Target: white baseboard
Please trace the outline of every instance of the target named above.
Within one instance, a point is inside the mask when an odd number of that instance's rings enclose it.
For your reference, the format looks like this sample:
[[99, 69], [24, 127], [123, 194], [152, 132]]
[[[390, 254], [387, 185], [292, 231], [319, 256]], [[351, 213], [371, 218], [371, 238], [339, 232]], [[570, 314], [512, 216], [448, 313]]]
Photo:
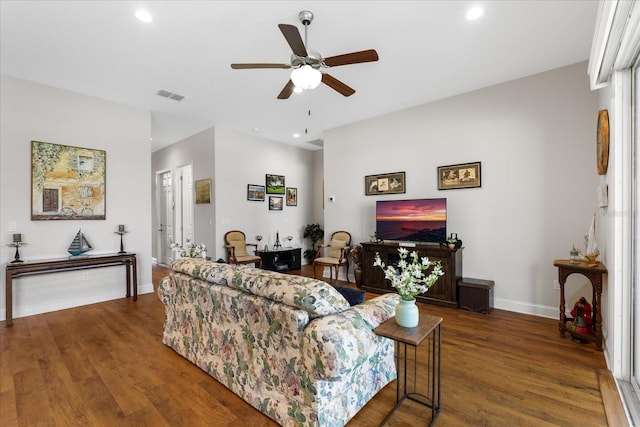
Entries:
[[[117, 290], [109, 291], [91, 295], [88, 298], [76, 295], [73, 299], [67, 295], [62, 298], [55, 300], [48, 300], [45, 302], [40, 302], [29, 304], [13, 306], [13, 319], [24, 317], [77, 307], [92, 304], [123, 298], [122, 289]], [[154, 293], [154, 287], [152, 283], [138, 285], [138, 295]], [[0, 310], [0, 320], [6, 320], [6, 307]]]
[[498, 298], [494, 298], [494, 308], [525, 314], [535, 315], [542, 317], [558, 319], [559, 317], [559, 308], [556, 306], [548, 306], [515, 301]]

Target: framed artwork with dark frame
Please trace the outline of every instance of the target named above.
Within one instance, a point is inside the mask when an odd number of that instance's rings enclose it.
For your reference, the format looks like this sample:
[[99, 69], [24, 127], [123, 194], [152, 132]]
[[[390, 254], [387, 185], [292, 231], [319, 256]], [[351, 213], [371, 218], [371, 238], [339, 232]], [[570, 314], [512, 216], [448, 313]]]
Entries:
[[80, 147], [76, 147], [37, 141], [31, 141], [31, 220], [104, 220], [106, 216], [106, 151]]
[[283, 210], [283, 197], [275, 196], [269, 196], [269, 210], [272, 210], [279, 211]]
[[440, 190], [457, 189], [481, 187], [481, 162], [472, 162], [474, 163], [469, 163], [441, 166], [438, 167], [438, 189]]
[[211, 204], [211, 179], [202, 179], [200, 180], [195, 180], [194, 184], [195, 192], [195, 204]]
[[365, 195], [374, 195], [395, 194], [406, 193], [405, 176], [405, 172], [397, 172], [395, 173], [382, 174], [365, 176]]
[[265, 199], [265, 186], [261, 185], [248, 184], [247, 187], [247, 200], [252, 201], [264, 201]]
[[276, 194], [285, 195], [285, 176], [281, 175], [266, 174], [266, 194]]
[[286, 205], [289, 206], [297, 206], [297, 188], [286, 187]]

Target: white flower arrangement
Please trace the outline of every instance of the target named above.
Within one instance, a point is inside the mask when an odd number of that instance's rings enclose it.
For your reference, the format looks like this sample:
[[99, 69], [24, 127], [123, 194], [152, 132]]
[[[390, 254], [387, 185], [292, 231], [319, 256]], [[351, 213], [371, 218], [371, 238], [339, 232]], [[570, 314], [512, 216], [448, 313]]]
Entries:
[[[376, 253], [374, 265], [382, 268], [386, 279], [390, 280], [393, 287], [397, 289], [398, 293], [403, 300], [410, 301], [417, 295], [427, 292], [432, 285], [443, 275], [442, 266], [440, 261], [432, 262], [426, 257], [419, 258], [418, 254], [415, 250], [409, 254], [407, 249], [401, 247], [398, 251], [400, 256], [400, 260], [397, 265], [397, 269], [392, 266], [387, 266], [382, 262], [378, 253]], [[433, 266], [432, 270], [428, 275], [424, 272]], [[409, 256], [410, 261], [406, 260]]]
[[191, 243], [189, 239], [187, 239], [184, 249], [178, 242], [173, 242], [170, 244], [170, 248], [178, 253], [180, 257], [189, 257], [194, 258], [198, 257], [205, 256], [207, 247], [203, 244], [197, 244]]

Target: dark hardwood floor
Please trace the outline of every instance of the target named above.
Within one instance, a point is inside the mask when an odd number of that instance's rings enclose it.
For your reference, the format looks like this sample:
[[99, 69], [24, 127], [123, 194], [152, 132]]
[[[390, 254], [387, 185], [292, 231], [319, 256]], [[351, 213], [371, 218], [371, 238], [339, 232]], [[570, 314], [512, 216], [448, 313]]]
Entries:
[[[164, 308], [155, 294], [140, 295], [137, 302], [124, 298], [97, 304], [16, 319], [12, 328], [0, 327], [0, 426], [201, 426], [271, 426], [276, 424], [244, 402], [202, 371], [161, 343]], [[441, 307], [419, 304], [421, 312], [443, 317], [442, 348], [442, 410], [436, 426], [604, 426], [608, 425], [605, 407], [612, 396], [602, 398], [598, 378], [608, 374], [603, 354], [589, 344], [579, 344], [558, 335], [556, 320], [497, 310], [488, 315]], [[395, 381], [373, 398], [349, 423], [349, 427], [378, 425], [395, 403]], [[427, 409], [411, 403], [397, 412], [387, 425], [394, 426], [426, 425]], [[619, 412], [609, 416], [610, 425], [625, 425]], [[153, 273], [154, 284], [168, 272], [159, 266]], [[309, 275], [312, 269], [305, 267], [299, 274]], [[621, 409], [614, 395], [614, 408]]]

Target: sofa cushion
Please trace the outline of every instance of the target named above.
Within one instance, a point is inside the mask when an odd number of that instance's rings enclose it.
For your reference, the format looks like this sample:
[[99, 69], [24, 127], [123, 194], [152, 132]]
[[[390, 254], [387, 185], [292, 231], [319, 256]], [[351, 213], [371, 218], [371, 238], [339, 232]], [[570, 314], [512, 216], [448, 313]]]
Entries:
[[185, 257], [173, 261], [171, 265], [172, 270], [192, 276], [210, 282], [221, 285], [226, 285], [226, 270], [234, 267], [225, 263], [210, 262], [202, 258], [193, 258]]
[[252, 294], [260, 296], [307, 311], [311, 317], [315, 317], [342, 312], [350, 308], [349, 302], [332, 286], [322, 281], [310, 278], [280, 273], [247, 267], [236, 267], [225, 270], [226, 278], [226, 284], [230, 287], [241, 289]]
[[335, 286], [335, 288], [349, 303], [352, 306], [360, 304], [364, 301], [365, 294], [366, 292], [364, 290], [346, 287], [339, 286]]

